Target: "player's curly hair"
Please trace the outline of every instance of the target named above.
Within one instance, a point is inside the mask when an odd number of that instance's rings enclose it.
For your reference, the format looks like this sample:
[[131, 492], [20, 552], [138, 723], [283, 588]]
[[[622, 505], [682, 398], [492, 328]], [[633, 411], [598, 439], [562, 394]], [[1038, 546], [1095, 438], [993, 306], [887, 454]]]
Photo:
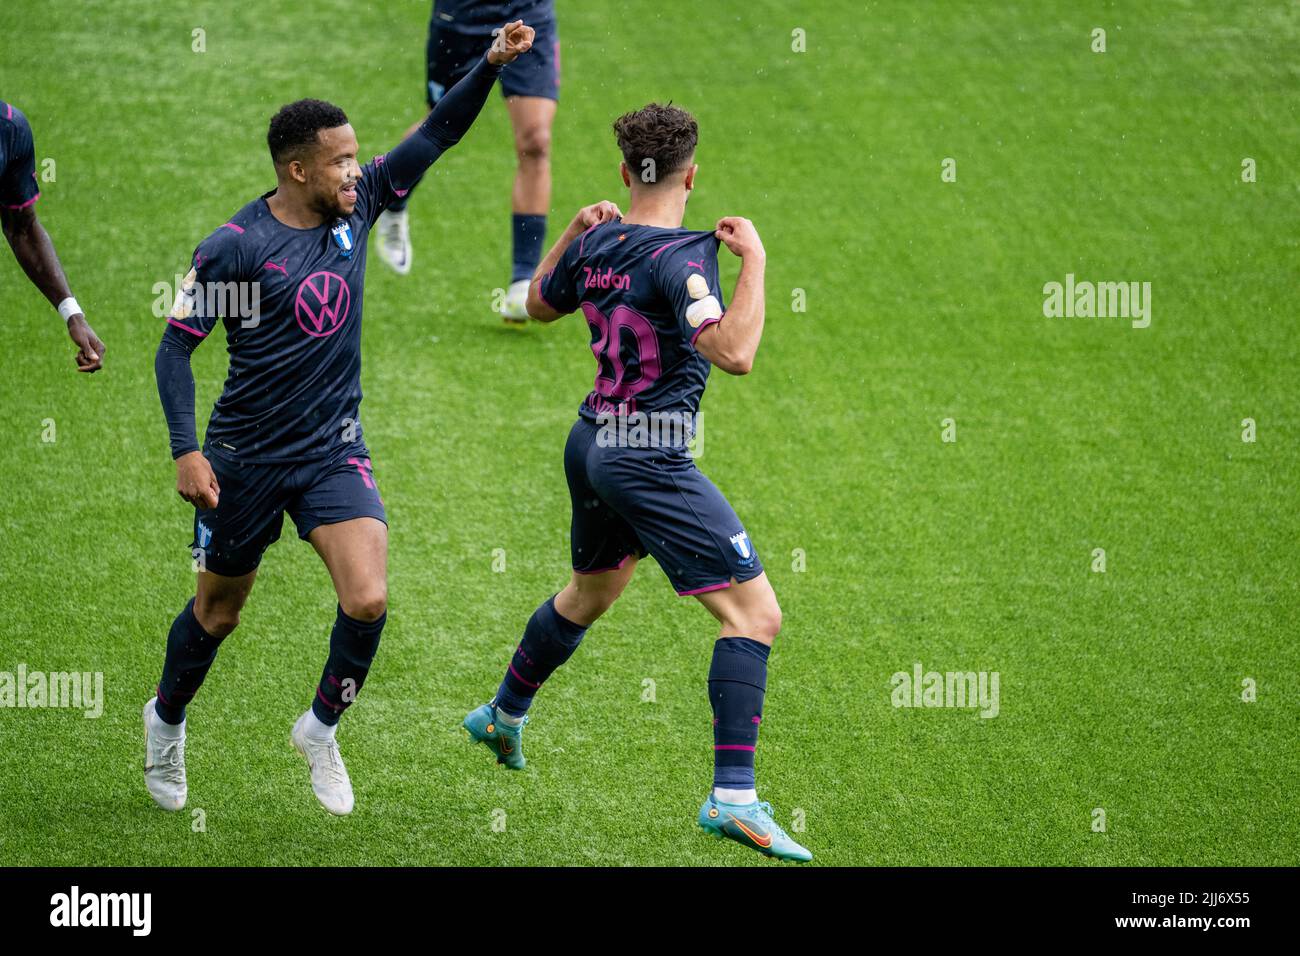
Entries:
[[345, 125], [349, 122], [343, 110], [325, 101], [314, 99], [302, 99], [283, 106], [271, 119], [267, 136], [268, 145], [275, 165], [280, 165], [300, 157], [305, 147], [314, 147], [318, 142], [317, 133], [322, 129], [330, 129]]
[[[641, 109], [626, 113], [618, 118], [613, 125], [619, 147], [631, 174], [646, 183], [660, 181], [666, 176], [680, 171], [688, 165], [694, 154], [698, 140], [698, 124], [690, 112], [670, 104], [651, 103]], [[646, 172], [653, 169], [654, 178], [647, 178]], [[653, 160], [653, 166], [647, 165], [646, 160]]]

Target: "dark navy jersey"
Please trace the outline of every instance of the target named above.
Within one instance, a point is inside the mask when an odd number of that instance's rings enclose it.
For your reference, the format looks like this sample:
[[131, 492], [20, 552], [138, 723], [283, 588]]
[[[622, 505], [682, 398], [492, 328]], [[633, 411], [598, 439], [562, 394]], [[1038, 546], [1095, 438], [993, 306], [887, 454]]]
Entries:
[[36, 179], [33, 135], [25, 116], [11, 104], [0, 101], [0, 207], [8, 209], [23, 209], [35, 202], [40, 195]]
[[580, 414], [594, 422], [604, 414], [627, 415], [634, 413], [682, 414], [694, 420], [712, 364], [695, 350], [694, 343], [703, 329], [720, 320], [726, 307], [719, 284], [717, 254], [719, 243], [713, 232], [625, 224], [616, 220], [592, 227], [569, 245], [554, 269], [543, 278], [539, 291], [543, 299], [557, 312], [568, 313], [581, 308], [591, 330], [591, 347], [598, 364], [594, 388], [580, 407]]
[[272, 215], [265, 195], [248, 204], [200, 243], [173, 308], [155, 362], [160, 395], [168, 422], [173, 458], [198, 449], [194, 428], [193, 383], [188, 354], [222, 322], [230, 361], [227, 380], [208, 423], [204, 450], [254, 464], [318, 459], [362, 439], [359, 421], [361, 328], [368, 233], [382, 211], [397, 197], [405, 194], [441, 153], [459, 141], [479, 113], [501, 69], [483, 58], [438, 104], [416, 132], [386, 154], [362, 167], [353, 214], [305, 230], [288, 226]]
[[487, 33], [510, 22], [522, 19], [526, 25], [532, 26], [555, 19], [553, 0], [508, 0], [504, 2], [483, 2], [479, 0], [436, 0], [434, 6], [433, 21], [445, 29], [468, 33]]
[[223, 322], [230, 363], [226, 384], [209, 420], [205, 443], [210, 450], [254, 462], [306, 460], [326, 455], [337, 446], [360, 438], [360, 338], [368, 233], [378, 215], [395, 196], [380, 157], [363, 167], [354, 214], [310, 229], [293, 228], [274, 218], [266, 201], [271, 192], [249, 203], [198, 245], [186, 283], [195, 291], [172, 311], [167, 323], [197, 338], [205, 337]]

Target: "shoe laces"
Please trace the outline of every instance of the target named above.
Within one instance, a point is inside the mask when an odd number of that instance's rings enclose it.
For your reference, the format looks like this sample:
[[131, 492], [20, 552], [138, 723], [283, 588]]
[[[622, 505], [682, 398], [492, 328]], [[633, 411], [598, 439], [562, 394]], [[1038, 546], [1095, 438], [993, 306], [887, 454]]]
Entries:
[[162, 745], [158, 752], [155, 768], [159, 769], [163, 778], [170, 783], [179, 784], [183, 782], [184, 756], [184, 739], [180, 738], [168, 741]]
[[385, 238], [391, 242], [395, 242], [405, 245], [409, 240], [409, 221], [407, 216], [401, 215], [392, 215], [386, 224]]
[[758, 803], [758, 808], [764, 812], [771, 823], [772, 827], [781, 838], [786, 840], [790, 839], [788, 835], [776, 820], [772, 806], [769, 802], [763, 801]]
[[346, 772], [341, 759], [341, 755], [336, 741], [332, 738], [327, 742], [322, 742], [319, 749], [323, 758], [318, 763], [330, 784], [337, 787], [343, 786], [347, 780]]

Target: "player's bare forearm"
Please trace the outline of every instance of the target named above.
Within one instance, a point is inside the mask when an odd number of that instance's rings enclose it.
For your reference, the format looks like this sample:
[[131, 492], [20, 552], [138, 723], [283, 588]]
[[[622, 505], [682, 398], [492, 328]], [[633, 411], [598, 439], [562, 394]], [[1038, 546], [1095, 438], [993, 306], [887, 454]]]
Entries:
[[576, 217], [566, 228], [541, 261], [529, 286], [526, 308], [532, 318], [545, 322], [553, 321], [562, 315], [551, 307], [540, 296], [540, 285], [543, 278], [554, 269], [566, 249], [586, 229], [578, 224]]
[[[57, 307], [71, 296], [69, 285], [51, 239], [31, 207], [15, 211], [8, 210], [0, 211], [0, 224], [17, 260], [30, 280], [53, 306]], [[79, 312], [68, 316], [66, 324], [70, 337], [78, 349], [75, 359], [80, 372], [94, 372], [101, 368], [105, 347], [87, 323], [83, 314]]]
[[696, 344], [697, 349], [716, 366], [731, 374], [742, 375], [751, 372], [763, 331], [765, 314], [764, 280], [765, 276], [765, 259], [761, 255], [744, 259], [732, 300], [722, 319], [711, 328], [703, 330]]
[[54, 307], [71, 294], [60, 262], [49, 235], [39, 221], [31, 207], [16, 213], [6, 212], [3, 218], [3, 232], [16, 258], [30, 280]]
[[563, 315], [551, 307], [541, 296], [540, 288], [543, 278], [554, 269], [570, 244], [591, 227], [622, 216], [621, 210], [614, 202], [603, 201], [580, 209], [539, 264], [530, 283], [526, 306], [529, 315], [538, 321], [551, 322]]
[[727, 217], [719, 221], [715, 233], [731, 252], [742, 259], [742, 267], [731, 303], [721, 320], [700, 332], [695, 348], [716, 366], [731, 374], [742, 375], [751, 371], [763, 330], [765, 314], [764, 282], [766, 257], [763, 245], [751, 222], [740, 217]]

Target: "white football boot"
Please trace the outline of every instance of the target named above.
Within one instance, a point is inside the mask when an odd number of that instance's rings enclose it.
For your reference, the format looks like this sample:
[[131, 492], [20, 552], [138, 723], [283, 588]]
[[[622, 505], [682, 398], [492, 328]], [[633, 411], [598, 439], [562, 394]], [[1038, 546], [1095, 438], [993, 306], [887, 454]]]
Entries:
[[145, 784], [155, 802], [165, 810], [178, 811], [185, 805], [187, 797], [187, 783], [184, 761], [185, 721], [178, 725], [168, 725], [158, 717], [155, 708], [157, 698], [153, 697], [146, 703], [143, 713], [146, 750], [144, 768]]
[[380, 257], [387, 265], [402, 276], [410, 273], [413, 253], [410, 240], [408, 211], [404, 209], [398, 212], [388, 210], [382, 213], [377, 224]]
[[351, 783], [334, 737], [319, 737], [307, 733], [304, 725], [311, 711], [306, 711], [296, 722], [291, 733], [291, 741], [296, 749], [304, 756], [310, 769], [312, 788], [318, 800], [330, 812], [337, 815], [348, 815], [354, 807], [354, 797]]
[[509, 325], [519, 326], [527, 323], [529, 317], [526, 306], [530, 281], [526, 279], [521, 279], [511, 283], [507, 290], [501, 309], [501, 315], [504, 322]]

